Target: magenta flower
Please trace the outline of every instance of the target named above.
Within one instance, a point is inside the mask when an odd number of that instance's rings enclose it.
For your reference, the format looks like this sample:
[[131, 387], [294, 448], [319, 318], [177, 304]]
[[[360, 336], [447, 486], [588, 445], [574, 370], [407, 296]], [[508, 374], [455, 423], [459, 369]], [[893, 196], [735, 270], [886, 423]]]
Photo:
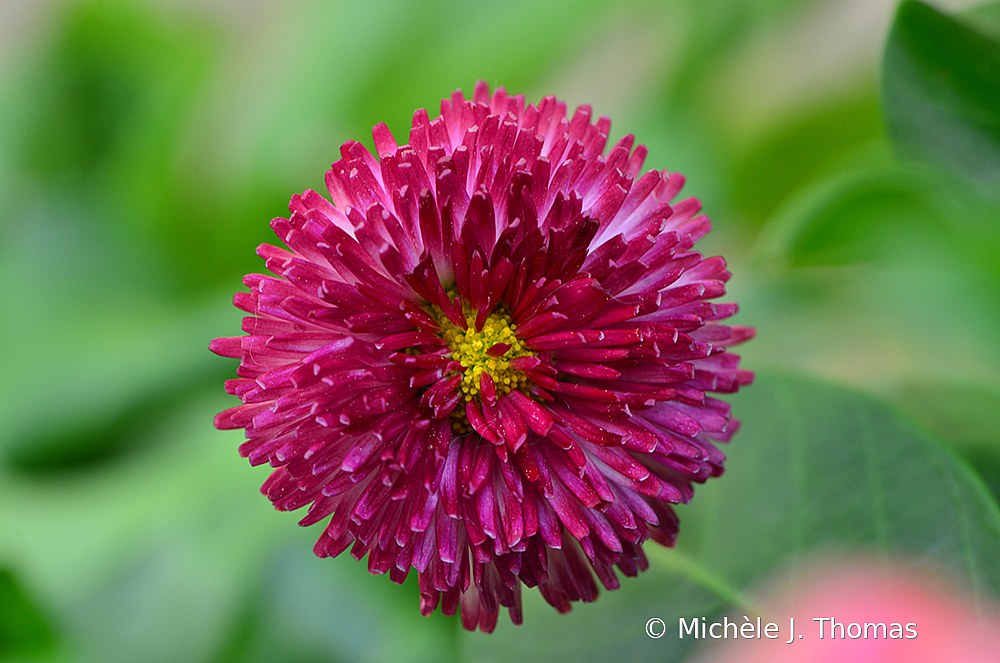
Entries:
[[329, 520], [314, 549], [318, 556], [368, 556], [369, 570], [401, 583], [412, 568], [418, 571], [422, 613], [460, 611], [465, 628], [493, 631], [501, 605], [521, 623], [520, 586], [536, 587], [561, 613], [598, 595], [595, 575], [608, 590], [619, 586], [613, 566], [630, 577], [649, 566], [641, 546], [649, 537], [667, 547], [674, 543], [679, 522], [671, 506], [691, 499], [692, 484], [722, 474], [724, 457], [714, 442], [728, 440], [737, 427], [726, 404], [706, 394], [735, 391], [753, 378], [727, 348], [753, 336], [752, 329], [721, 324], [737, 306], [714, 303], [730, 275], [722, 258], [704, 258], [691, 247], [711, 229], [695, 198], [673, 202], [685, 179], [663, 171], [639, 173], [647, 151], [627, 135], [604, 155], [610, 123], [605, 117], [593, 123], [585, 105], [568, 118], [565, 105], [548, 96], [537, 107], [480, 82], [471, 101], [456, 91], [432, 121], [422, 109], [414, 115], [409, 145], [399, 146], [383, 123], [373, 129], [377, 160], [359, 143], [347, 142], [325, 178], [332, 202], [311, 190], [291, 198], [291, 216], [271, 223], [290, 251], [264, 244], [257, 250], [275, 276], [248, 275], [233, 302], [251, 315], [243, 319], [246, 336], [214, 340], [212, 351], [241, 360], [237, 378], [225, 386], [244, 403], [216, 416], [219, 429], [245, 428], [247, 440], [239, 450], [254, 465], [268, 462], [276, 469], [261, 489], [281, 511], [309, 507], [301, 525]]

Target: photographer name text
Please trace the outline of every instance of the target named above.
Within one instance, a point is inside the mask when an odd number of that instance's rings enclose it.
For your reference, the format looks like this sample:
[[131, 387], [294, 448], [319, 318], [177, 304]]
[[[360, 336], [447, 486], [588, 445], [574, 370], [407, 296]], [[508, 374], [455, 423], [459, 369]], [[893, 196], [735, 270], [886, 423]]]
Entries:
[[[760, 617], [743, 616], [742, 620], [726, 617], [721, 621], [710, 622], [704, 617], [687, 619], [679, 617], [678, 638], [709, 639], [784, 639], [787, 645], [805, 637], [835, 640], [887, 640], [914, 639], [918, 637], [917, 623], [881, 622], [843, 622], [834, 617], [816, 617], [804, 624], [796, 624], [796, 618], [789, 618], [787, 626], [783, 629], [775, 622], [764, 623]], [[667, 626], [660, 620], [649, 620], [662, 623], [662, 629], [651, 629], [647, 622], [647, 633], [652, 637], [661, 637]], [[662, 631], [656, 636], [656, 630]]]

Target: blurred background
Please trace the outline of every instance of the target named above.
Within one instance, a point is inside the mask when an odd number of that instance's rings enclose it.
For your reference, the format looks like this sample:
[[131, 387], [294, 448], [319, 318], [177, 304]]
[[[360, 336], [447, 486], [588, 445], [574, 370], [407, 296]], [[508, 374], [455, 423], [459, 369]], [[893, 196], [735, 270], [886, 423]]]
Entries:
[[[1000, 591], [1000, 251], [1000, 206], [995, 191], [897, 153], [885, 125], [882, 58], [896, 3], [889, 0], [619, 0], [350, 2], [3, 0], [0, 30], [0, 596], [0, 661], [379, 661], [501, 660], [530, 653], [556, 660], [624, 659], [684, 660], [698, 644], [672, 637], [676, 617], [711, 616], [742, 606], [765, 579], [818, 555], [874, 554], [938, 568], [978, 602]], [[436, 115], [440, 99], [479, 78], [536, 102], [548, 93], [612, 118], [612, 141], [629, 132], [650, 149], [646, 167], [682, 172], [714, 223], [700, 250], [726, 257], [734, 274], [728, 298], [742, 306], [737, 323], [755, 326], [759, 337], [739, 352], [759, 382], [731, 401], [745, 427], [728, 451], [727, 475], [683, 508], [679, 550], [650, 552], [653, 569], [592, 604], [560, 617], [529, 590], [524, 627], [502, 623], [493, 636], [463, 633], [456, 619], [419, 616], [415, 577], [400, 588], [351, 559], [319, 560], [310, 551], [320, 531], [297, 528], [295, 515], [275, 513], [258, 491], [268, 472], [238, 458], [241, 432], [213, 430], [212, 415], [236, 403], [221, 388], [237, 363], [208, 353], [211, 338], [238, 334], [241, 315], [230, 302], [243, 274], [264, 270], [253, 249], [276, 241], [267, 225], [306, 187], [324, 191], [323, 174], [348, 138], [371, 144], [370, 127], [384, 120], [402, 144], [417, 107]], [[1000, 34], [1000, 6], [941, 0], [932, 4], [989, 34]], [[658, 641], [642, 631], [650, 617], [663, 617], [672, 630]]]

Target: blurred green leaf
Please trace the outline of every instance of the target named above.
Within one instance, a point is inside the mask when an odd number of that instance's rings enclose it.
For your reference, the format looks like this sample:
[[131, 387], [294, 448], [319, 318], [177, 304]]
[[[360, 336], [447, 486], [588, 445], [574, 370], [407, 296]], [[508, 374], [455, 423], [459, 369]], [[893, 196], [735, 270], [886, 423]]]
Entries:
[[47, 653], [53, 648], [55, 641], [53, 629], [42, 612], [9, 569], [3, 568], [0, 572], [0, 660], [31, 660]]
[[[615, 10], [622, 11], [627, 3], [589, 0], [558, 0], [542, 4], [528, 0], [489, 5], [489, 11], [470, 12], [470, 3], [456, 0], [417, 5], [387, 4], [388, 23], [407, 35], [367, 53], [366, 75], [355, 87], [350, 113], [358, 122], [371, 125], [380, 120], [386, 121], [392, 129], [406, 127], [395, 134], [400, 143], [408, 141], [412, 108], [399, 117], [397, 112], [407, 99], [413, 108], [426, 107], [433, 118], [438, 111], [438, 100], [460, 86], [470, 96], [476, 79], [485, 79], [493, 86], [505, 86], [513, 93], [522, 93], [583, 44], [594, 25], [606, 22]], [[481, 49], [484, 44], [503, 45], [503, 56]], [[434, 30], [435, 25], [448, 25], [447, 31]], [[385, 89], [393, 89], [393, 96], [379, 93]], [[455, 53], [468, 53], [471, 57], [456, 58]]]
[[0, 548], [4, 561], [22, 572], [51, 616], [61, 645], [62, 661], [204, 661], [216, 647], [243, 596], [243, 588], [253, 582], [272, 549], [267, 536], [272, 520], [253, 517], [271, 511], [257, 491], [258, 478], [236, 454], [234, 439], [211, 428], [211, 418], [230, 398], [200, 389], [187, 392], [187, 401], [164, 408], [160, 416], [143, 423], [139, 450], [80, 472], [33, 475], [15, 474], [0, 467], [2, 493], [16, 497], [0, 503]]
[[753, 313], [760, 334], [744, 352], [748, 360], [835, 376], [867, 390], [892, 391], [901, 381], [931, 379], [996, 381], [1000, 373], [1000, 260], [1000, 207], [964, 182], [943, 178], [927, 169], [886, 163], [878, 167], [840, 173], [811, 186], [781, 209], [759, 238], [754, 257], [756, 272], [732, 281], [734, 293], [744, 311]]
[[419, 596], [414, 573], [401, 588], [390, 582], [387, 577], [369, 575], [364, 564], [346, 556], [336, 560], [316, 558], [308, 545], [280, 547], [262, 576], [257, 592], [245, 603], [246, 611], [243, 620], [215, 663], [310, 662], [332, 662], [357, 663], [385, 661], [420, 663], [455, 660], [455, 633], [460, 626], [456, 621], [439, 614], [424, 619], [418, 611]]
[[994, 190], [1000, 182], [1000, 41], [923, 3], [913, 0], [904, 0], [900, 5], [887, 45], [883, 73], [884, 110], [890, 136], [900, 152], [907, 156], [925, 160], [955, 174], [978, 182]]
[[987, 384], [936, 382], [925, 381], [907, 383], [901, 387], [897, 399], [900, 405], [940, 437], [959, 449], [995, 445], [1000, 451], [1000, 386]]
[[[100, 179], [116, 160], [128, 160], [134, 167], [148, 168], [150, 158], [160, 160], [178, 120], [178, 113], [203, 68], [205, 42], [186, 39], [178, 30], [171, 30], [147, 7], [119, 2], [84, 2], [74, 5], [63, 18], [65, 22], [40, 73], [46, 84], [34, 87], [29, 101], [38, 109], [23, 137], [23, 164], [37, 175], [52, 180], [67, 176], [79, 184], [92, 184], [94, 178]], [[114, 173], [127, 182], [138, 173]]]
[[961, 18], [980, 30], [995, 37], [1000, 37], [1000, 2], [995, 1], [982, 4], [976, 5], [961, 14]]
[[758, 224], [771, 217], [783, 202], [798, 190], [841, 169], [845, 158], [854, 154], [860, 147], [872, 142], [881, 135], [881, 122], [875, 93], [866, 87], [846, 99], [838, 97], [816, 108], [784, 119], [779, 125], [768, 130], [741, 159], [736, 168], [731, 194], [740, 211], [751, 222]]
[[945, 180], [924, 168], [915, 168], [893, 163], [882, 163], [876, 166], [840, 172], [813, 184], [779, 210], [760, 237], [756, 259], [769, 266], [792, 267], [841, 266], [872, 262], [885, 263], [947, 252], [950, 259], [959, 259], [974, 269], [1000, 279], [997, 257], [1000, 253], [1000, 224], [996, 223], [1000, 206], [959, 181]]
[[907, 383], [901, 386], [895, 398], [900, 407], [947, 442], [973, 466], [996, 497], [1000, 500], [1000, 389], [991, 384], [960, 383], [923, 381]]
[[[210, 384], [220, 386], [234, 364], [211, 354], [207, 346], [212, 337], [238, 333], [238, 315], [223, 298], [214, 299], [210, 306], [192, 306], [193, 310], [153, 310], [128, 298], [118, 299], [119, 308], [76, 328], [83, 338], [76, 346], [55, 345], [48, 353], [48, 362], [35, 366], [32, 354], [22, 353], [5, 357], [6, 367], [22, 378], [0, 389], [7, 406], [0, 414], [0, 459], [16, 471], [35, 473], [72, 469], [108, 460], [149, 443], [148, 430], [190, 396], [191, 390]], [[10, 348], [27, 348], [53, 332], [35, 330], [30, 323], [25, 329], [0, 335], [11, 340]], [[18, 296], [9, 310], [23, 310], [25, 321], [48, 312], [24, 307]], [[56, 327], [56, 335], [66, 333]]]
[[[503, 624], [493, 636], [466, 635], [467, 661], [545, 660], [549, 662], [591, 660], [644, 661], [681, 661], [692, 643], [673, 636], [678, 618], [710, 617], [745, 596], [778, 569], [808, 563], [816, 553], [860, 551], [930, 563], [954, 571], [978, 596], [1000, 593], [1000, 510], [985, 488], [962, 462], [887, 406], [859, 393], [798, 378], [760, 375], [756, 383], [734, 398], [735, 411], [745, 424], [729, 449], [726, 475], [699, 488], [691, 505], [683, 509], [679, 549], [670, 551], [647, 545], [652, 568], [620, 589], [562, 616], [536, 599], [527, 600], [525, 624], [519, 628]], [[656, 641], [646, 637], [643, 628], [650, 617], [664, 619], [668, 635]]]
[[[894, 169], [877, 169], [859, 173], [839, 173], [791, 201], [766, 230], [761, 240], [761, 259], [772, 266], [802, 267], [859, 264], [883, 257], [899, 248], [899, 242], [931, 233], [942, 224], [927, 187], [915, 182], [914, 178]], [[908, 232], [898, 233], [905, 226]]]
[[[856, 392], [795, 377], [764, 376], [734, 399], [734, 409], [745, 425], [729, 449], [726, 479], [707, 486], [713, 518], [699, 547], [707, 565], [725, 569], [725, 575], [740, 586], [757, 577], [764, 563], [780, 559], [792, 561], [825, 548], [866, 548], [882, 553], [912, 554], [956, 570], [976, 592], [1000, 594], [1000, 512], [995, 501], [969, 469], [937, 441], [882, 402]], [[741, 556], [729, 554], [732, 549], [743, 549]]]
[[105, 234], [107, 243], [121, 248], [165, 289], [202, 291], [214, 285], [220, 272], [218, 261], [207, 260], [201, 232], [220, 211], [190, 204], [198, 189], [190, 184], [197, 177], [180, 163], [186, 134], [197, 120], [197, 100], [219, 54], [219, 31], [191, 8], [116, 1], [89, 1], [68, 4], [52, 17], [44, 50], [27, 58], [21, 72], [0, 88], [32, 111], [0, 114], [0, 131], [10, 136], [9, 157], [17, 171], [17, 196], [0, 213], [2, 225], [20, 226], [47, 222], [37, 218], [38, 208], [64, 204], [73, 206], [73, 219]]
[[311, 551], [320, 529], [296, 527], [296, 514], [277, 513], [258, 491], [270, 468], [250, 468], [235, 450], [243, 436], [237, 431], [218, 432], [211, 427], [211, 415], [236, 400], [215, 389], [190, 391], [186, 402], [166, 409], [161, 417], [146, 423], [144, 444], [133, 453], [84, 472], [26, 476], [0, 472], [4, 492], [18, 497], [0, 503], [0, 551], [8, 562], [33, 580], [41, 604], [50, 607], [68, 659], [79, 663], [117, 661], [158, 663], [172, 661], [264, 662], [315, 661], [452, 661], [457, 621], [439, 616], [421, 617], [415, 575], [403, 587], [368, 573], [366, 565], [349, 558], [319, 559]]
[[702, 85], [707, 72], [714, 72], [720, 61], [740, 52], [745, 45], [745, 40], [756, 32], [771, 32], [777, 30], [788, 20], [797, 16], [801, 8], [819, 4], [814, 0], [756, 0], [752, 2], [733, 2], [729, 0], [702, 0], [676, 3], [666, 11], [680, 18], [678, 22], [685, 27], [683, 33], [673, 32], [670, 37], [684, 40], [683, 61], [680, 65], [679, 75], [662, 90], [662, 100], [668, 107], [685, 106], [698, 113], [697, 106], [689, 97]]

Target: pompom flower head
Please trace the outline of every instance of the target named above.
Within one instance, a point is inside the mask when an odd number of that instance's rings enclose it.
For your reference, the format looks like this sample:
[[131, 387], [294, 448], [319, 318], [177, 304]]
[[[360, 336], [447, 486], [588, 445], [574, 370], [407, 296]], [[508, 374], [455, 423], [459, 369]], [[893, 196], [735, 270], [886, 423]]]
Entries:
[[679, 522], [671, 506], [692, 498], [692, 484], [722, 474], [724, 457], [715, 443], [728, 440], [737, 427], [726, 404], [708, 394], [735, 391], [753, 378], [727, 349], [753, 335], [752, 329], [721, 324], [737, 307], [715, 302], [730, 275], [722, 258], [705, 258], [692, 248], [711, 228], [696, 199], [675, 200], [685, 179], [665, 171], [640, 172], [647, 151], [628, 135], [604, 153], [611, 123], [582, 106], [569, 118], [564, 104], [549, 96], [535, 106], [479, 82], [470, 101], [458, 92], [442, 102], [439, 118], [416, 112], [408, 145], [399, 145], [383, 123], [373, 129], [377, 158], [356, 142], [347, 142], [326, 177], [330, 200], [311, 190], [291, 198], [289, 218], [271, 222], [288, 250], [264, 244], [257, 250], [274, 276], [248, 275], [234, 305], [246, 312], [243, 336], [213, 340], [212, 351], [242, 361], [226, 390], [244, 403], [217, 415], [215, 425], [222, 429], [246, 428], [246, 441], [239, 450], [254, 465], [269, 463], [275, 469], [261, 489], [280, 511], [309, 507], [301, 525], [327, 521], [314, 550], [318, 556], [367, 556], [369, 570], [401, 583], [412, 568], [418, 573], [422, 613], [460, 611], [465, 628], [492, 631], [502, 605], [521, 623], [521, 585], [536, 587], [560, 612], [598, 595], [597, 579], [609, 590], [619, 586], [614, 568], [631, 577], [648, 566], [641, 545], [650, 538], [666, 547], [674, 544]]

